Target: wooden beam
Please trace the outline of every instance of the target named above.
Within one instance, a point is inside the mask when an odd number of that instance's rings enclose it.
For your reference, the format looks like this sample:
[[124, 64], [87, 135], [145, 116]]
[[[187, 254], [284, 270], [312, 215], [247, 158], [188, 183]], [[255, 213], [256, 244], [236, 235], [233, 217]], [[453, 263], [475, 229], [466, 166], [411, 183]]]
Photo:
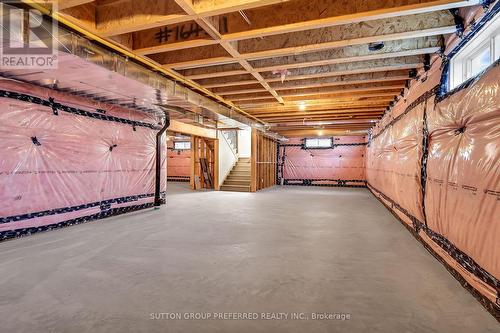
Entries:
[[[201, 16], [213, 16], [222, 14], [230, 12], [236, 12], [249, 9], [287, 2], [288, 0], [197, 0], [194, 5], [193, 8], [196, 13]], [[180, 1], [184, 2], [187, 0], [182, 0]], [[179, 0], [175, 1], [179, 3]]]
[[[394, 98], [386, 97], [379, 97], [377, 98], [367, 98], [361, 99], [353, 98], [346, 100], [339, 101], [337, 100], [333, 101], [311, 100], [305, 101], [306, 109], [318, 110], [347, 107], [358, 107], [367, 106], [374, 107], [379, 106], [383, 107], [387, 106], [390, 101], [394, 100]], [[289, 102], [284, 105], [266, 102], [258, 103], [254, 101], [252, 104], [245, 105], [246, 111], [252, 114], [262, 111], [281, 111], [300, 110], [299, 102]]]
[[353, 135], [367, 135], [367, 130], [360, 130], [326, 129], [311, 129], [309, 130], [282, 130], [278, 131], [279, 134], [288, 137], [295, 137], [316, 136], [330, 136]]
[[[349, 66], [342, 64], [328, 67], [329, 72], [325, 70], [322, 72], [307, 73], [306, 71], [295, 71], [290, 75], [286, 76], [284, 83], [297, 80], [312, 80], [351, 75], [398, 71], [420, 68], [424, 65], [420, 59], [408, 59], [414, 61], [410, 62], [405, 62], [399, 61], [395, 63], [387, 61], [373, 61], [360, 64], [352, 64]], [[251, 84], [255, 82], [247, 76], [239, 76], [235, 77], [223, 77], [215, 79], [204, 79], [197, 82], [207, 88], [216, 88]], [[271, 83], [281, 84], [281, 78], [277, 75], [264, 74], [264, 79], [274, 87], [277, 85]]]
[[202, 85], [208, 89], [213, 88], [228, 86], [235, 86], [251, 84], [255, 83], [254, 79], [250, 77], [250, 73], [249, 75], [241, 75], [238, 77], [244, 77], [247, 79], [239, 80], [233, 80], [229, 79], [226, 77], [222, 77], [216, 80], [210, 80], [210, 82], [205, 85], [200, 83]]
[[219, 139], [215, 139], [217, 140], [214, 140], [214, 149], [213, 153], [214, 161], [213, 170], [214, 174], [213, 179], [214, 190], [218, 191], [220, 190], [219, 177], [219, 163], [220, 165], [219, 156]]
[[292, 54], [296, 54], [335, 48], [377, 42], [441, 35], [456, 32], [456, 27], [452, 13], [448, 12], [433, 12], [427, 14], [373, 21], [369, 24], [361, 23], [352, 24], [329, 28], [325, 28], [304, 32], [272, 36], [262, 39], [254, 39], [239, 41], [239, 50], [246, 59], [255, 59]]
[[[282, 91], [281, 96], [285, 98], [299, 96], [311, 96], [327, 94], [334, 94], [355, 93], [372, 91], [383, 90], [400, 90], [405, 87], [405, 82], [388, 83], [384, 82], [380, 83], [376, 83], [361, 85], [350, 85], [339, 87], [335, 87], [300, 89]], [[246, 94], [226, 95], [227, 99], [235, 101], [252, 98], [268, 97], [268, 95], [263, 95], [262, 93], [254, 94]]]
[[[252, 61], [249, 63], [259, 72], [265, 72], [313, 67], [333, 64], [346, 63], [401, 57], [405, 57], [436, 53], [440, 50], [441, 43], [438, 37], [434, 36], [406, 40], [390, 41], [386, 42], [382, 50], [374, 51], [370, 51], [366, 45], [359, 45], [351, 46], [314, 53], [267, 59]], [[184, 70], [183, 75], [190, 79], [197, 79], [210, 78], [215, 71], [218, 76], [223, 76], [224, 72], [227, 76], [241, 74], [238, 72], [233, 72], [231, 67], [224, 70], [218, 66], [213, 66], [202, 68]]]
[[254, 193], [257, 189], [257, 151], [258, 153], [257, 146], [258, 134], [256, 129], [252, 127], [251, 140], [251, 187], [250, 191]]
[[[281, 98], [264, 80], [260, 74], [255, 72], [249, 63], [245, 60], [239, 59], [240, 57], [237, 47], [234, 43], [222, 41], [222, 36], [219, 30], [221, 22], [221, 20], [210, 18], [199, 17], [195, 20], [214, 40], [218, 41], [219, 45], [229, 54], [239, 63], [241, 67], [251, 74], [259, 83], [281, 103], [284, 101]], [[200, 13], [197, 10], [189, 0], [175, 0], [178, 5], [190, 15], [195, 15]], [[257, 1], [253, 1], [253, 5], [257, 5]]]
[[100, 35], [105, 37], [158, 27], [190, 20], [190, 18], [175, 2], [171, 1], [141, 0], [142, 1], [132, 0], [124, 0], [102, 5], [96, 7], [96, 27]]
[[[299, 62], [290, 64], [282, 64], [265, 67], [256, 67], [255, 69], [260, 72], [268, 72], [283, 69], [292, 69], [314, 67], [335, 64], [369, 61], [380, 59], [386, 59], [402, 57], [407, 57], [419, 55], [432, 54], [439, 51], [441, 47], [428, 47], [402, 51], [377, 53], [375, 52], [371, 54], [355, 55], [343, 57], [332, 58], [323, 60]], [[367, 49], [364, 45], [362, 48]]]
[[241, 55], [238, 50], [236, 43], [229, 42], [221, 40], [221, 35], [218, 29], [213, 20], [211, 21], [207, 19], [202, 18], [203, 25], [215, 39], [219, 41], [221, 47], [235, 59], [237, 59], [238, 63], [260, 83], [278, 102], [283, 103], [283, 99], [270, 86], [264, 79], [260, 73], [256, 72], [247, 60], [241, 58]]
[[85, 4], [93, 2], [95, 0], [58, 0], [57, 3], [57, 10], [60, 11], [70, 8], [79, 6]]
[[[165, 43], [158, 45], [152, 46], [148, 46], [140, 48], [134, 49], [135, 52], [140, 55], [146, 55], [165, 52], [169, 52], [174, 51], [200, 47], [205, 46], [214, 45], [219, 42], [209, 39], [194, 39], [190, 40], [173, 43]], [[140, 37], [135, 37], [134, 40], [144, 40]]]
[[475, 5], [480, 4], [479, 0], [468, 1], [464, 0], [402, 0], [380, 1], [352, 0], [348, 1], [340, 0], [297, 0], [286, 4], [244, 11], [250, 21], [250, 25], [237, 13], [232, 13], [227, 16], [228, 25], [228, 33], [223, 36], [225, 40], [239, 40], [253, 38], [261, 38], [267, 36], [296, 32], [362, 22], [372, 25], [367, 21], [401, 17], [402, 16], [414, 15]]
[[210, 129], [189, 124], [180, 122], [176, 120], [171, 120], [170, 122], [169, 131], [181, 133], [183, 134], [195, 136], [213, 139], [217, 138], [216, 137], [216, 132], [214, 129]]
[[[297, 129], [301, 128], [308, 129], [315, 126], [323, 126], [327, 128], [331, 126], [335, 126], [334, 124], [328, 125], [312, 125], [315, 123], [339, 122], [338, 125], [343, 124], [362, 124], [369, 127], [372, 127], [376, 121], [382, 117], [382, 113], [376, 115], [360, 115], [353, 118], [352, 116], [346, 115], [331, 117], [308, 117], [292, 119], [291, 118], [277, 119], [266, 120], [271, 126], [272, 130], [277, 131], [281, 129]], [[289, 124], [293, 124], [293, 126], [277, 126], [282, 124], [283, 125]]]
[[[379, 72], [383, 71], [419, 68], [422, 66], [423, 60], [420, 56], [415, 56], [409, 57], [389, 59], [382, 59], [363, 62], [345, 63], [321, 66], [316, 67], [312, 70], [304, 68], [290, 70], [288, 75], [284, 78], [287, 80], [298, 80], [329, 77], [343, 75], [344, 75]], [[265, 73], [263, 75], [267, 82], [281, 82], [281, 78], [279, 74]]]
[[371, 127], [377, 118], [358, 117], [360, 118], [346, 119], [318, 120], [314, 120], [310, 121], [309, 120], [303, 121], [293, 121], [282, 123], [274, 123], [270, 125], [273, 130], [299, 129], [309, 129], [313, 126], [325, 126], [325, 128], [329, 128], [329, 126], [334, 126], [344, 124], [353, 124], [351, 125], [360, 124], [369, 124]]
[[[453, 15], [448, 12], [434, 12], [430, 13], [401, 18], [372, 21], [370, 25], [362, 23], [312, 30], [305, 33], [293, 33], [285, 35], [270, 36], [264, 39], [252, 39], [239, 41], [237, 47], [238, 55], [237, 59], [243, 59], [248, 60], [300, 54], [356, 45], [424, 37], [435, 36], [456, 32], [456, 26]], [[187, 69], [187, 66], [179, 67], [178, 61], [174, 59], [161, 64], [178, 69]], [[211, 65], [209, 59], [205, 59], [205, 65]], [[382, 29], [375, 27], [384, 27]]]
[[148, 55], [151, 59], [161, 64], [168, 63], [170, 65], [164, 65], [165, 68], [170, 68], [181, 69], [185, 67], [195, 68], [196, 67], [201, 67], [209, 65], [216, 65], [233, 63], [237, 62], [226, 50], [217, 44], [216, 45], [212, 45], [183, 50], [154, 54]]
[[334, 109], [329, 109], [318, 111], [313, 111], [309, 110], [303, 111], [281, 112], [271, 112], [256, 114], [255, 115], [262, 119], [265, 118], [281, 116], [280, 117], [296, 116], [305, 117], [318, 115], [322, 116], [326, 115], [345, 114], [350, 114], [359, 112], [364, 113], [369, 113], [373, 112], [377, 113], [380, 112], [384, 112], [386, 108], [379, 107], [375, 108], [371, 107], [367, 107], [363, 108], [356, 108]]
[[322, 119], [334, 119], [340, 117], [348, 117], [348, 118], [356, 116], [366, 116], [374, 118], [379, 118], [385, 111], [379, 111], [377, 112], [371, 112], [343, 113], [319, 114], [314, 115], [306, 114], [290, 116], [278, 116], [280, 115], [262, 117], [262, 119], [269, 123], [274, 122], [281, 122], [294, 120], [315, 119], [321, 118]]
[[[329, 77], [312, 79], [287, 81], [282, 83], [278, 82], [272, 84], [273, 88], [278, 91], [293, 89], [303, 89], [319, 87], [329, 87], [359, 84], [375, 83], [382, 82], [404, 81], [409, 79], [409, 70], [399, 70], [401, 71], [378, 72]], [[224, 93], [214, 89], [215, 93], [224, 95]]]
[[222, 96], [225, 96], [239, 94], [255, 93], [258, 92], [266, 92], [266, 89], [259, 87], [260, 88], [256, 88], [242, 89], [230, 91], [216, 92], [214, 90], [214, 93], [216, 93]]
[[[308, 95], [306, 100], [303, 95], [293, 96], [283, 96], [285, 102], [290, 102], [297, 101], [301, 102], [306, 101], [312, 101], [317, 99], [328, 100], [334, 99], [349, 98], [347, 99], [356, 98], [379, 97], [395, 96], [400, 95], [401, 89], [386, 90], [378, 88], [373, 92], [369, 92], [361, 91], [359, 92], [351, 91], [335, 93], [331, 93]], [[256, 104], [260, 102], [265, 102], [269, 101], [269, 96], [242, 96], [240, 97], [229, 97], [228, 99], [236, 104], [241, 105]], [[348, 94], [347, 96], [344, 94]]]
[[241, 68], [241, 70], [236, 70], [224, 71], [220, 72], [214, 71], [208, 76], [207, 74], [193, 75], [187, 76], [185, 77], [192, 80], [196, 80], [206, 78], [224, 77], [228, 76], [237, 75], [247, 74], [249, 72]]

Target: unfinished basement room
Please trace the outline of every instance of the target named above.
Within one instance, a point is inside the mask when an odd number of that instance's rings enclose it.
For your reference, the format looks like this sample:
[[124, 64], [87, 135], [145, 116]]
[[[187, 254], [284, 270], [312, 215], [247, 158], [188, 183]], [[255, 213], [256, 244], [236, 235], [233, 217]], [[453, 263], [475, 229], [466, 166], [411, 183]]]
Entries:
[[500, 0], [0, 0], [0, 333], [45, 333], [232, 332], [439, 333], [500, 333]]

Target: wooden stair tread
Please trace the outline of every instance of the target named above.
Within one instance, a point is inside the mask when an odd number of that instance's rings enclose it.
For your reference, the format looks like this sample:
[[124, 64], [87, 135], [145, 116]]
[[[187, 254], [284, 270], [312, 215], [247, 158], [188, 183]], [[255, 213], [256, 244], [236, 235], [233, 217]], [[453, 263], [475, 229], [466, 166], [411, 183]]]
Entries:
[[220, 189], [223, 191], [250, 192], [251, 186], [251, 169], [250, 158], [240, 158], [234, 166], [230, 172], [222, 185]]

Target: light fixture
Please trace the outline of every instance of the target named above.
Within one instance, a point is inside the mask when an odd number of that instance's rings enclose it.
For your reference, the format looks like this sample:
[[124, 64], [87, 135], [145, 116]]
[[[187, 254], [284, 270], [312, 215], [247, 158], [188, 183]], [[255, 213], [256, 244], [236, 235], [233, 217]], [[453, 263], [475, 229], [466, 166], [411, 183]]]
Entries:
[[305, 111], [306, 109], [306, 104], [305, 102], [301, 102], [297, 105], [299, 106], [299, 110], [301, 111]]
[[318, 136], [322, 136], [323, 135], [323, 131], [321, 130], [318, 131]]
[[380, 50], [384, 48], [384, 42], [382, 41], [378, 41], [380, 42], [373, 42], [368, 44], [368, 47], [370, 51], [376, 51]]

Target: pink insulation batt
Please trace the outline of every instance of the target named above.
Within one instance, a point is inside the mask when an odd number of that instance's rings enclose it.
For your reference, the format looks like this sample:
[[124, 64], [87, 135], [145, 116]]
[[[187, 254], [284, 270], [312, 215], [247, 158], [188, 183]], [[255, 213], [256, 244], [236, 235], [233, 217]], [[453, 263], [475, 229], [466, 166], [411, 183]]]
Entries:
[[[303, 179], [318, 180], [318, 184], [322, 180], [365, 180], [365, 160], [366, 146], [362, 145], [354, 146], [340, 146], [329, 149], [305, 149], [299, 146], [286, 146], [301, 144], [305, 138], [294, 138], [284, 144], [285, 152], [285, 157], [283, 171], [283, 180]], [[334, 144], [364, 143], [367, 139], [362, 136], [340, 136], [334, 138]], [[281, 148], [281, 155], [284, 149]]]
[[[47, 100], [52, 97], [56, 103], [87, 111], [139, 122], [136, 126], [127, 123], [105, 120], [58, 110], [56, 115], [51, 107], [7, 97], [0, 98], [0, 199], [2, 203], [0, 207], [0, 232], [5, 232], [51, 225], [87, 216], [111, 214], [117, 212], [147, 207], [154, 201], [156, 134], [159, 130], [158, 119], [151, 115], [96, 102], [48, 89], [1, 79], [0, 90], [21, 93]], [[163, 156], [162, 189], [166, 190], [166, 175], [165, 156]]]

